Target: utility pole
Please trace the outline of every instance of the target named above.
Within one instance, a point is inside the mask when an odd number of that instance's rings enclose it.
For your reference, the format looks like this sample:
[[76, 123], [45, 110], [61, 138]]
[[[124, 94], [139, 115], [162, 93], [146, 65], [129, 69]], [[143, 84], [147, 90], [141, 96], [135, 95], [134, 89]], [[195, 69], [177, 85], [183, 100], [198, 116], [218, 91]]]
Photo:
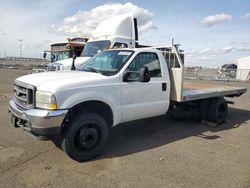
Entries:
[[19, 50], [20, 55], [20, 59], [22, 56], [21, 52], [22, 48], [22, 42], [23, 40], [22, 39], [18, 39], [19, 43], [20, 43], [19, 48], [20, 52]]

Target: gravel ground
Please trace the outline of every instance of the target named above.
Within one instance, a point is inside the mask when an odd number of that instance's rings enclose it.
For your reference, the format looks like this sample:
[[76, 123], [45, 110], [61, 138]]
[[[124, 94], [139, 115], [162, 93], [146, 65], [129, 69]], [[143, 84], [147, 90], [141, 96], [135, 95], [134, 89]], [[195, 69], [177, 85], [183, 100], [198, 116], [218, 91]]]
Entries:
[[8, 112], [8, 100], [12, 97], [13, 81], [16, 77], [27, 74], [26, 70], [0, 69], [0, 187], [10, 187], [14, 188], [31, 187], [148, 187], [209, 187], [246, 188], [250, 186], [250, 84], [242, 83], [236, 83], [220, 82], [220, 84], [227, 85], [242, 85], [248, 87], [248, 92], [241, 97], [233, 99], [236, 104], [230, 105], [227, 123], [215, 128], [202, 123], [195, 118], [183, 116], [177, 120], [172, 120], [166, 116], [142, 120], [118, 126], [112, 129], [106, 149], [101, 156], [91, 161], [80, 163], [72, 160], [59, 149], [51, 141], [39, 141], [32, 138], [20, 129], [15, 129], [10, 126], [10, 116]]

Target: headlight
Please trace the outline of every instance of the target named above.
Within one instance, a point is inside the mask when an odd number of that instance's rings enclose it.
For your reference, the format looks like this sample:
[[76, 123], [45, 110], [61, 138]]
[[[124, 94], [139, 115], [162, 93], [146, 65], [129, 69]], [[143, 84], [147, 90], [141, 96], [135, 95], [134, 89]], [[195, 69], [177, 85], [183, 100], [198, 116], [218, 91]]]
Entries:
[[55, 110], [57, 109], [57, 105], [55, 95], [51, 93], [47, 92], [40, 91], [36, 91], [36, 107], [41, 108], [49, 109], [51, 110]]
[[63, 67], [63, 65], [58, 63], [58, 65], [56, 67], [56, 71], [60, 71], [63, 70], [64, 65]]

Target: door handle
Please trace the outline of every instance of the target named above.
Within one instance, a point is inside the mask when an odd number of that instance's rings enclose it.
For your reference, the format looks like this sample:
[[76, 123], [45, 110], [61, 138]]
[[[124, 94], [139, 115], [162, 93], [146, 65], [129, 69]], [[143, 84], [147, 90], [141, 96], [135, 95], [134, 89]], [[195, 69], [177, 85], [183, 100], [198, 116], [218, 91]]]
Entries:
[[167, 89], [167, 84], [166, 83], [162, 83], [162, 91], [166, 91]]

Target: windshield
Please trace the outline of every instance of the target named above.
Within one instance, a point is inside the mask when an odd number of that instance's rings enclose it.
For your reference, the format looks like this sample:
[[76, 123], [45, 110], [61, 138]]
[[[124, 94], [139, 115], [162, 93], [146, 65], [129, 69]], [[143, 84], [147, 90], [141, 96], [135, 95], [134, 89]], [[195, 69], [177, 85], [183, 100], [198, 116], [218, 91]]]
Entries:
[[110, 76], [116, 74], [122, 67], [130, 57], [133, 53], [133, 51], [127, 50], [111, 50], [107, 51], [104, 51], [91, 58], [79, 67], [79, 70], [82, 71], [86, 71], [100, 73], [104, 75]]
[[54, 62], [59, 61], [65, 59], [71, 58], [71, 54], [68, 50], [67, 52], [51, 52], [51, 62]]
[[107, 40], [103, 41], [88, 42], [85, 46], [84, 49], [81, 54], [81, 56], [86, 57], [91, 57], [97, 54], [99, 50], [100, 51], [104, 51], [102, 50], [107, 49], [110, 47], [111, 42]]

